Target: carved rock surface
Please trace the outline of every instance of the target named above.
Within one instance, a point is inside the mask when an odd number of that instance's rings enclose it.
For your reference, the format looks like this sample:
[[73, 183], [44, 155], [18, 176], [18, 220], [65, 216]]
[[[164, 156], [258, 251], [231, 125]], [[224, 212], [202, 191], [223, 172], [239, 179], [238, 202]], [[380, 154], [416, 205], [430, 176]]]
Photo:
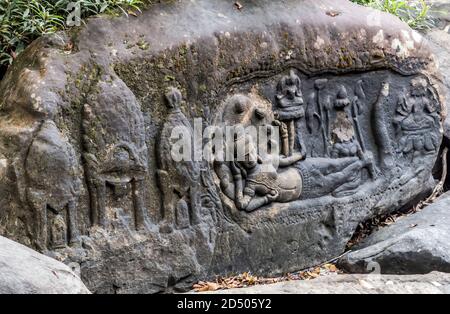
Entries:
[[[189, 289], [194, 281], [216, 275], [250, 271], [258, 275], [275, 275], [318, 264], [342, 253], [358, 224], [372, 216], [398, 209], [429, 190], [435, 184], [431, 174], [442, 138], [442, 119], [446, 118], [441, 82], [435, 59], [423, 37], [395, 18], [342, 0], [296, 1], [242, 0], [240, 10], [228, 0], [197, 0], [154, 4], [137, 17], [94, 18], [79, 28], [35, 41], [17, 60], [0, 84], [0, 234], [64, 261], [80, 264], [82, 278], [91, 291], [101, 293], [148, 293]], [[243, 161], [233, 153], [225, 161], [216, 156], [221, 139], [197, 136], [210, 127], [238, 126], [257, 127], [274, 137], [266, 142], [257, 140], [252, 133], [238, 134], [226, 140], [226, 148], [246, 149]], [[174, 160], [172, 153], [176, 144], [171, 136], [178, 126], [194, 148], [215, 147], [213, 159]], [[258, 143], [270, 146], [270, 154], [260, 153]], [[197, 156], [184, 148], [188, 158]]]
[[22, 245], [0, 236], [0, 294], [89, 294], [89, 291], [82, 282], [72, 271], [69, 267], [53, 259], [32, 250]]
[[450, 246], [448, 240], [450, 236], [450, 194], [448, 193], [442, 196], [431, 205], [425, 208], [420, 212], [400, 219], [393, 224], [377, 231], [365, 240], [354, 250], [340, 260], [341, 267], [350, 272], [359, 273], [371, 272], [373, 267], [378, 263], [379, 270], [384, 274], [414, 274], [427, 273], [433, 271], [450, 272]]

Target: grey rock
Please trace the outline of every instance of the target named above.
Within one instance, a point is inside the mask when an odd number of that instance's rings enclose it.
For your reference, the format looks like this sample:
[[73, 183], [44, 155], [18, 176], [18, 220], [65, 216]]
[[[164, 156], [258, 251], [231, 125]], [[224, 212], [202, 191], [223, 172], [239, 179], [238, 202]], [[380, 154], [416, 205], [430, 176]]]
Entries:
[[345, 270], [354, 273], [364, 273], [378, 270], [384, 274], [421, 274], [433, 271], [450, 272], [450, 193], [446, 193], [436, 200], [433, 204], [426, 207], [420, 212], [401, 218], [393, 224], [379, 230], [368, 237], [351, 252], [342, 258], [339, 263]]
[[449, 1], [443, 0], [428, 0], [425, 2], [428, 2], [431, 6], [431, 8], [428, 13], [435, 21], [439, 27], [444, 28], [450, 25], [450, 3], [447, 2]]
[[89, 294], [89, 291], [75, 273], [66, 265], [51, 258], [34, 251], [29, 248], [3, 237], [0, 237], [0, 294]]
[[205, 294], [309, 294], [450, 294], [450, 274], [434, 272], [426, 275], [350, 275], [332, 275], [326, 276], [312, 280], [302, 281], [292, 281], [267, 285], [255, 286], [247, 288], [223, 290], [214, 292], [208, 292]]
[[[274, 275], [309, 267], [340, 255], [360, 222], [406, 205], [434, 187], [432, 172], [442, 138], [442, 120], [446, 112], [442, 84], [432, 51], [423, 37], [396, 18], [341, 0], [300, 1], [242, 0], [240, 10], [229, 0], [201, 0], [193, 1], [165, 1], [151, 6], [137, 17], [93, 18], [81, 27], [38, 39], [12, 64], [0, 86], [0, 234], [68, 263], [80, 264], [82, 279], [93, 293], [150, 293], [186, 290], [198, 279], [248, 271], [258, 275]], [[228, 160], [174, 160], [171, 152], [176, 145], [170, 135], [179, 126], [188, 142], [196, 139], [197, 129], [235, 125], [261, 127], [267, 133], [281, 135], [269, 142], [272, 155], [260, 153], [251, 134], [232, 136], [226, 147], [249, 148], [245, 161], [232, 154]], [[207, 138], [199, 144], [212, 144]]]
[[[444, 30], [436, 28], [427, 32], [426, 36], [430, 43], [430, 47], [431, 47], [437, 59], [439, 64], [440, 72], [443, 76], [443, 80], [446, 96], [446, 103], [447, 109], [450, 104], [450, 27], [448, 30]], [[450, 140], [450, 119], [448, 115], [444, 124], [444, 135], [447, 140]]]

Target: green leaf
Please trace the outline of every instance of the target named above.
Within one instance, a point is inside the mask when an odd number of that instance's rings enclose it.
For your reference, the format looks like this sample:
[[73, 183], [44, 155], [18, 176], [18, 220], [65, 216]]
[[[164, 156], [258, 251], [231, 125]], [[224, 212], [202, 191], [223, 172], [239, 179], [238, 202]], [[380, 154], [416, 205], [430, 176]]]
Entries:
[[100, 13], [103, 13], [108, 7], [109, 6], [108, 3], [104, 3], [101, 7], [100, 9]]

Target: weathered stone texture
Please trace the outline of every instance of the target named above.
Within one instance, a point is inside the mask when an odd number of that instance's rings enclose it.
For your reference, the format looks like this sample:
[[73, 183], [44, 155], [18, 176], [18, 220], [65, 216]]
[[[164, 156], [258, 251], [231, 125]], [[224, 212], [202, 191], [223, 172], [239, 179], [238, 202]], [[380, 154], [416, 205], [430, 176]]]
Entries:
[[[395, 18], [343, 1], [242, 1], [241, 11], [228, 1], [198, 0], [164, 3], [151, 6], [139, 17], [93, 18], [84, 26], [38, 40], [27, 49], [7, 73], [0, 86], [0, 233], [66, 262], [80, 263], [83, 279], [92, 292], [115, 293], [185, 290], [198, 278], [243, 271], [269, 275], [293, 271], [325, 261], [341, 253], [359, 223], [375, 215], [398, 209], [433, 187], [432, 170], [442, 138], [442, 120], [445, 116], [444, 100], [435, 59], [422, 36]], [[194, 118], [203, 118], [201, 128], [239, 124], [280, 130], [280, 153], [260, 157], [254, 136], [246, 135], [235, 137], [230, 146], [247, 148], [247, 160], [173, 161], [170, 152], [174, 144], [169, 137], [174, 126], [183, 126], [188, 138], [196, 138]], [[262, 159], [268, 168], [260, 168]]]
[[382, 274], [422, 274], [434, 271], [450, 272], [450, 250], [448, 238], [450, 237], [450, 215], [449, 211], [450, 201], [450, 194], [447, 193], [437, 199], [435, 203], [410, 216], [401, 218], [393, 224], [377, 231], [371, 235], [339, 261], [342, 268], [353, 273], [364, 273], [372, 271], [371, 266], [375, 264]]

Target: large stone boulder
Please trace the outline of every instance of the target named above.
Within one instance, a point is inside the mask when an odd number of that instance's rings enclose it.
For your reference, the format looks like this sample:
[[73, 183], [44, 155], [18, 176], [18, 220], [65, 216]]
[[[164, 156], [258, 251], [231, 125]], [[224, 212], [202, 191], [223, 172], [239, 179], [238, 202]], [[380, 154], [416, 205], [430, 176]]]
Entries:
[[69, 267], [53, 259], [32, 250], [22, 245], [0, 236], [0, 294], [86, 294], [90, 293], [82, 282]]
[[[344, 1], [299, 1], [241, 0], [239, 9], [232, 1], [202, 0], [194, 1], [173, 1], [152, 5], [137, 17], [95, 17], [80, 27], [35, 41], [16, 61], [0, 84], [0, 233], [66, 262], [80, 263], [82, 279], [93, 292], [106, 293], [156, 292], [188, 289], [196, 279], [249, 270], [258, 275], [274, 275], [318, 264], [342, 253], [359, 223], [373, 216], [400, 208], [429, 190], [435, 184], [431, 175], [442, 138], [443, 96], [435, 59], [424, 38], [394, 17]], [[229, 137], [216, 133], [230, 128]], [[207, 158], [198, 158], [203, 147]], [[248, 132], [237, 132], [246, 126]]]
[[438, 198], [435, 203], [412, 215], [401, 218], [393, 224], [377, 231], [371, 235], [361, 243], [355, 249], [340, 260], [341, 267], [350, 272], [362, 273], [371, 272], [377, 270], [384, 274], [421, 274], [435, 271], [450, 272], [450, 192]]

